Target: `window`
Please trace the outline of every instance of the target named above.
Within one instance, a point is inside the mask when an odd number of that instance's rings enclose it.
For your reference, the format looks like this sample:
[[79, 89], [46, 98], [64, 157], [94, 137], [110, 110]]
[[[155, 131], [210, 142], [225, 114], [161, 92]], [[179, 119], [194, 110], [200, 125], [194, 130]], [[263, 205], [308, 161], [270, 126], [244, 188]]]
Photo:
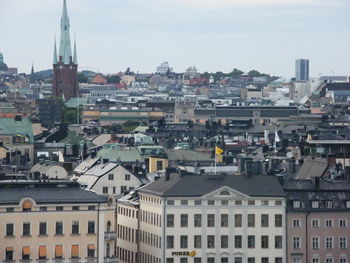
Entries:
[[264, 235], [262, 236], [261, 237], [261, 248], [269, 248], [269, 237]]
[[187, 248], [188, 246], [188, 237], [185, 235], [181, 235], [180, 238], [180, 248]]
[[71, 248], [71, 258], [79, 258], [79, 245], [72, 245]]
[[39, 211], [43, 212], [47, 211], [47, 207], [39, 207]]
[[188, 214], [181, 214], [181, 227], [188, 227]]
[[91, 244], [92, 245], [88, 245], [87, 256], [89, 258], [95, 258], [95, 245]]
[[301, 240], [300, 237], [293, 237], [293, 248], [296, 249], [300, 249], [301, 248], [300, 244]]
[[235, 257], [234, 262], [235, 263], [242, 263], [242, 257]]
[[174, 205], [174, 200], [167, 200], [167, 205]]
[[22, 248], [22, 260], [30, 260], [30, 247], [28, 246], [26, 246]]
[[344, 228], [348, 227], [347, 226], [347, 220], [345, 219], [340, 219], [339, 222], [339, 227]]
[[298, 228], [296, 227], [300, 227], [301, 223], [300, 225], [300, 219], [293, 219], [293, 227]]
[[261, 259], [261, 263], [269, 263], [269, 258], [267, 257], [262, 257]]
[[8, 247], [6, 248], [5, 259], [7, 261], [13, 261], [13, 247]]
[[269, 215], [267, 214], [262, 214], [261, 217], [261, 227], [268, 227], [269, 225]]
[[333, 238], [331, 237], [326, 237], [325, 240], [325, 245], [326, 249], [332, 249], [333, 247]]
[[277, 249], [281, 249], [282, 247], [282, 236], [275, 236], [275, 248]]
[[316, 219], [312, 219], [311, 224], [313, 228], [318, 228], [319, 226], [320, 220]]
[[329, 228], [333, 227], [333, 220], [331, 219], [326, 219], [325, 222], [325, 227], [328, 228]]
[[122, 186], [120, 187], [121, 191], [120, 189], [121, 193], [123, 193], [127, 190], [127, 186]]
[[215, 227], [215, 214], [208, 214], [207, 217], [207, 227]]
[[346, 208], [350, 208], [350, 201], [346, 201]]
[[45, 222], [40, 222], [39, 225], [39, 235], [47, 235], [47, 223]]
[[208, 257], [207, 259], [207, 263], [215, 263], [215, 258], [213, 257]]
[[221, 263], [228, 263], [229, 262], [227, 257], [222, 257], [221, 259]]
[[235, 248], [242, 248], [242, 237], [241, 235], [237, 235], [234, 237], [234, 241], [236, 242], [234, 242]]
[[275, 200], [275, 206], [281, 206], [283, 204], [282, 200]]
[[235, 214], [235, 227], [242, 227], [242, 214]]
[[215, 236], [213, 235], [208, 235], [207, 238], [207, 248], [215, 248]]
[[32, 203], [29, 201], [25, 201], [24, 203], [23, 201], [22, 207], [22, 211], [25, 212], [30, 212], [32, 208]]
[[228, 236], [226, 235], [222, 235], [221, 238], [221, 248], [228, 248]]
[[104, 194], [108, 194], [108, 187], [104, 186], [102, 189], [102, 193]]
[[333, 202], [331, 201], [325, 201], [325, 207], [328, 208], [333, 208]]
[[255, 248], [255, 236], [251, 235], [249, 235], [248, 238], [248, 248]]
[[166, 263], [173, 263], [174, 261], [174, 259], [172, 258], [167, 258], [166, 261]]
[[181, 200], [181, 205], [188, 205], [188, 200]]
[[312, 201], [311, 204], [312, 204], [312, 208], [319, 208], [319, 201]]
[[63, 222], [61, 221], [57, 221], [56, 223], [55, 230], [55, 234], [58, 235], [63, 235]]
[[247, 218], [248, 216], [248, 227], [255, 227], [255, 214], [248, 214]]
[[194, 203], [196, 205], [201, 205], [202, 204], [201, 200], [195, 200]]
[[275, 263], [282, 263], [282, 257], [275, 257]]
[[72, 232], [70, 233], [75, 234], [79, 234], [79, 221], [73, 221], [72, 224]]
[[47, 247], [45, 246], [39, 246], [39, 259], [46, 259], [47, 257]]
[[[7, 207], [6, 210], [7, 213], [14, 212], [14, 207]], [[13, 253], [13, 250], [12, 251]]]
[[109, 180], [113, 181], [114, 179], [114, 174], [108, 174], [108, 180]]
[[282, 214], [275, 214], [275, 227], [282, 227]]
[[188, 263], [188, 258], [180, 258], [180, 263]]
[[163, 162], [161, 161], [157, 161], [157, 171], [164, 169], [163, 168]]
[[201, 248], [202, 244], [201, 246], [202, 239], [201, 241], [201, 236], [199, 235], [195, 235], [194, 238], [194, 248]]
[[130, 174], [125, 174], [125, 181], [130, 181]]
[[79, 211], [80, 209], [80, 207], [78, 206], [73, 206], [72, 209], [74, 211]]
[[312, 258], [312, 263], [320, 263], [320, 262], [319, 258]]
[[293, 257], [292, 260], [293, 263], [302, 263], [301, 258], [299, 257]]
[[207, 203], [208, 201], [208, 205], [215, 205], [215, 200], [208, 200]]
[[174, 214], [167, 214], [167, 227], [174, 227]]
[[228, 200], [221, 200], [221, 205], [223, 206], [227, 206], [229, 204]]
[[235, 200], [235, 205], [238, 206], [242, 205], [242, 200]]
[[31, 232], [30, 234], [30, 223], [23, 223], [23, 228], [22, 235], [25, 236], [30, 236]]
[[253, 257], [248, 257], [248, 263], [255, 263], [255, 258]]
[[116, 194], [116, 187], [112, 187], [112, 193], [115, 194]]
[[63, 206], [56, 206], [56, 211], [63, 211], [64, 210]]
[[194, 214], [194, 227], [201, 227], [202, 225], [202, 215], [200, 214]]
[[269, 201], [267, 200], [262, 200], [261, 204], [262, 202], [262, 206], [268, 206], [269, 205]]
[[194, 259], [194, 263], [201, 263], [201, 261], [202, 263], [201, 258], [197, 258], [199, 257], [195, 258]]
[[319, 237], [312, 237], [312, 249], [317, 250], [320, 248], [320, 241]]
[[166, 239], [166, 246], [169, 250], [170, 249], [174, 248], [174, 236], [167, 236]]
[[339, 248], [342, 249], [347, 249], [347, 238], [345, 237], [340, 237], [339, 242]]
[[293, 203], [293, 208], [300, 208], [301, 206], [301, 202], [297, 200], [294, 200]]
[[[347, 258], [340, 258], [339, 263], [347, 263]], [[318, 262], [317, 261], [317, 263], [318, 263]]]
[[6, 226], [6, 236], [9, 237], [14, 236], [14, 224], [12, 223], [7, 223]]
[[333, 258], [326, 258], [326, 263], [333, 263]]
[[88, 234], [95, 234], [95, 221], [89, 221], [88, 224]]
[[255, 200], [248, 200], [248, 205], [250, 206], [251, 204], [251, 206], [255, 205]]
[[88, 206], [88, 210], [91, 211], [95, 210], [95, 206]]
[[221, 227], [228, 227], [228, 214], [221, 214]]

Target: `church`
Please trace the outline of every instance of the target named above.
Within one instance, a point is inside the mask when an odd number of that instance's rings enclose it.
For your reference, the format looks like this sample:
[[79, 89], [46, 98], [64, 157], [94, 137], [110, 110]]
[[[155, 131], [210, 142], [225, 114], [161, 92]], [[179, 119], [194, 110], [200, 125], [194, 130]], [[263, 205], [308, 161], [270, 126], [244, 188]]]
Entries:
[[57, 54], [56, 39], [54, 44], [53, 67], [53, 80], [52, 84], [53, 90], [53, 96], [63, 98], [63, 100], [68, 100], [71, 98], [79, 96], [79, 86], [77, 78], [77, 73], [78, 67], [76, 45], [74, 41], [74, 51], [72, 56], [71, 42], [70, 39], [70, 32], [69, 30], [70, 26], [67, 8], [66, 0], [64, 0], [63, 4], [63, 8], [61, 20], [61, 29], [58, 56]]

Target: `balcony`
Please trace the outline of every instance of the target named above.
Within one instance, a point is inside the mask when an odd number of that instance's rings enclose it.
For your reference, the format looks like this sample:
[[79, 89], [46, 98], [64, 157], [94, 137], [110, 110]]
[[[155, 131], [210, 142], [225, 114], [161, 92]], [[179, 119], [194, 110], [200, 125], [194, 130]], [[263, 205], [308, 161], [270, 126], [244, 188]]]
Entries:
[[117, 232], [105, 232], [105, 240], [115, 240], [117, 236], [116, 233]]
[[105, 257], [104, 259], [104, 263], [117, 263], [118, 262], [117, 257], [113, 256], [114, 257]]

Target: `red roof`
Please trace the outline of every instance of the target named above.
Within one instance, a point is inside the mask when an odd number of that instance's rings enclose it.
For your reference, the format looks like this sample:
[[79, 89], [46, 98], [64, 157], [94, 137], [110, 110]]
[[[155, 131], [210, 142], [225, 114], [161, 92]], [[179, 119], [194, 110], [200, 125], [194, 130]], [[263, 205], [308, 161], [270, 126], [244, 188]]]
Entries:
[[102, 74], [98, 74], [92, 79], [91, 83], [96, 84], [106, 84], [107, 82], [108, 81], [104, 78], [103, 78]]

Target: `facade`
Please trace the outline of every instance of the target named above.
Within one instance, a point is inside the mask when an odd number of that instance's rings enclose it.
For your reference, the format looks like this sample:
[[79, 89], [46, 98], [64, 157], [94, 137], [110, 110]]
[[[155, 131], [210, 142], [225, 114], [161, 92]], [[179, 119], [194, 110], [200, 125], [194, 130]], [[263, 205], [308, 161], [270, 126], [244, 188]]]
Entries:
[[119, 262], [162, 262], [166, 263], [203, 262], [207, 263], [220, 262], [286, 262], [285, 203], [284, 193], [277, 179], [273, 177], [252, 177], [215, 175], [180, 175], [176, 173], [169, 173], [169, 168], [165, 176], [139, 189], [138, 193], [133, 192], [117, 201], [117, 227], [118, 231], [117, 242], [117, 250]]
[[350, 258], [349, 248], [350, 232], [350, 184], [347, 182], [322, 182], [316, 177], [314, 181], [308, 180], [290, 181], [284, 182], [284, 188], [287, 194], [287, 234], [288, 262], [297, 263], [307, 262], [318, 263], [336, 263], [334, 262], [344, 263], [349, 262]]
[[71, 45], [69, 27], [70, 29], [69, 19], [67, 9], [66, 0], [64, 0], [63, 9], [61, 20], [61, 30], [59, 50], [58, 57], [57, 55], [56, 44], [56, 40], [54, 45], [53, 66], [54, 75], [53, 76], [53, 95], [57, 97], [64, 98], [64, 100], [68, 100], [73, 97], [78, 97], [78, 91], [77, 70], [78, 66], [77, 59], [76, 45], [74, 43], [74, 54], [72, 55]]
[[307, 59], [297, 59], [295, 65], [295, 77], [296, 81], [308, 81], [309, 79], [309, 60]]
[[62, 122], [63, 108], [61, 101], [53, 99], [42, 99], [37, 101], [38, 106], [39, 116], [38, 116], [41, 123], [44, 127], [50, 128], [56, 124], [60, 124]]
[[81, 189], [77, 183], [66, 181], [49, 181], [44, 182], [32, 181], [14, 182], [2, 181], [0, 185], [0, 259], [4, 262], [91, 262], [117, 262], [114, 256], [115, 236], [114, 226], [115, 222], [114, 213], [115, 209], [113, 200], [103, 196]]

